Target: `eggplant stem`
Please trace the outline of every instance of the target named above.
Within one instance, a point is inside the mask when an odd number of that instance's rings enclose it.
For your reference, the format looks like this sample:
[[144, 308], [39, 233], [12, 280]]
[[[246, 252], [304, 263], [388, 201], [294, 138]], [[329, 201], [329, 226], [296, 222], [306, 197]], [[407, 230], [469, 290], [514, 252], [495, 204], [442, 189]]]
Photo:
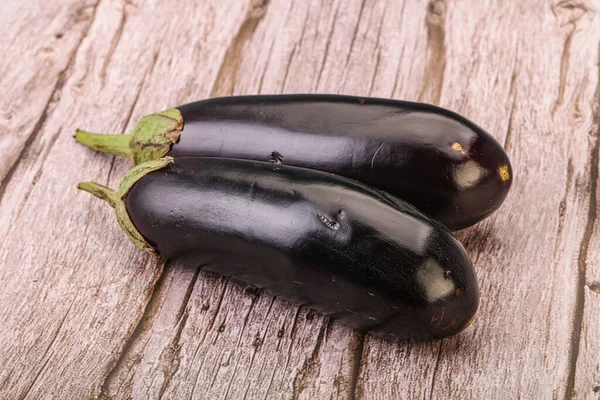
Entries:
[[77, 187], [78, 189], [89, 193], [101, 199], [106, 201], [112, 208], [115, 208], [121, 197], [119, 192], [94, 182], [80, 182]]
[[147, 115], [141, 118], [130, 134], [100, 134], [77, 130], [74, 136], [77, 142], [97, 151], [127, 158], [136, 165], [141, 164], [147, 161], [156, 160], [166, 156], [170, 152], [172, 145], [178, 142], [184, 123], [182, 113], [177, 109], [168, 109], [161, 112]]
[[77, 188], [93, 195], [107, 202], [111, 207], [115, 209], [117, 220], [122, 229], [133, 243], [139, 248], [154, 254], [158, 254], [158, 250], [153, 247], [144, 237], [131, 220], [125, 205], [125, 199], [127, 194], [134, 184], [148, 174], [166, 167], [175, 161], [171, 156], [158, 159], [146, 162], [133, 167], [125, 176], [121, 182], [118, 190], [114, 190], [100, 184], [93, 182], [83, 182], [78, 184]]
[[133, 134], [101, 134], [93, 133], [77, 129], [74, 136], [76, 141], [91, 149], [101, 152], [123, 157], [133, 160], [133, 153], [130, 147], [130, 144], [133, 138]]

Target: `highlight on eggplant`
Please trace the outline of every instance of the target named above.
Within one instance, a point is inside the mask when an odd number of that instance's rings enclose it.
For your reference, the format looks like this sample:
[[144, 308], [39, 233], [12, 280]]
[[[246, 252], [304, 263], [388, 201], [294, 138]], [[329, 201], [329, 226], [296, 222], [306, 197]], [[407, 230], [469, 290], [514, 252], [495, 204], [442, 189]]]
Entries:
[[117, 191], [92, 182], [81, 183], [78, 187], [108, 202], [115, 210], [120, 225], [136, 246], [153, 253], [245, 282], [276, 295], [281, 295], [338, 319], [350, 327], [393, 335], [397, 338], [421, 341], [438, 339], [459, 333], [471, 323], [479, 305], [479, 291], [475, 271], [463, 247], [445, 227], [427, 217], [406, 202], [356, 181], [315, 170], [247, 160], [216, 158], [166, 158], [141, 163], [128, 172]]
[[509, 192], [513, 177], [510, 161], [502, 146], [488, 133], [461, 115], [433, 105], [396, 100], [335, 95], [299, 94], [225, 97], [204, 100], [143, 117], [130, 135], [101, 135], [77, 130], [75, 137], [77, 141], [95, 150], [127, 157], [136, 164], [165, 156], [182, 157], [214, 157], [237, 158], [272, 162], [324, 171], [354, 179], [388, 192], [414, 205], [427, 215], [439, 221], [452, 230], [464, 228], [479, 222], [500, 207]]

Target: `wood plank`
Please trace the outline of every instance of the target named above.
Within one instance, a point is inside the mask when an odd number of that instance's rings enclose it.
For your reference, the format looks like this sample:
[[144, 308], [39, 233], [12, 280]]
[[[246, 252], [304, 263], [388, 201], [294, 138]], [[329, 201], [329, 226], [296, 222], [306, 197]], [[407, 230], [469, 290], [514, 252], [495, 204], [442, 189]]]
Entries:
[[[90, 197], [75, 190], [76, 183], [84, 178], [106, 183], [110, 174], [112, 160], [76, 145], [71, 136], [76, 126], [93, 126], [110, 131], [123, 131], [142, 88], [158, 63], [189, 68], [189, 64], [179, 59], [180, 47], [170, 45], [195, 39], [196, 47], [188, 46], [188, 51], [200, 51], [199, 58], [211, 42], [217, 44], [204, 64], [213, 80], [225, 50], [220, 43], [229, 41], [240, 23], [248, 4], [233, 2], [225, 8], [228, 18], [219, 15], [220, 29], [202, 28], [203, 22], [222, 2], [186, 2], [186, 6], [175, 10], [168, 2], [104, 0], [99, 5], [93, 25], [82, 43], [62, 88], [56, 95], [56, 103], [48, 113], [35, 141], [20, 163], [7, 187], [0, 212], [0, 231], [5, 239], [0, 245], [0, 364], [0, 398], [89, 398], [98, 396], [104, 380], [117, 361], [151, 297], [162, 270], [162, 263], [129, 247], [110, 210]], [[176, 81], [177, 68], [163, 80]], [[184, 25], [178, 17], [185, 14], [189, 22]]]
[[[58, 57], [65, 72], [30, 145], [5, 186], [0, 219], [0, 309], [0, 397], [123, 398], [597, 398], [600, 391], [599, 339], [597, 330], [600, 232], [597, 221], [599, 98], [600, 1], [533, 2], [360, 0], [262, 1], [211, 0], [180, 3], [101, 0], [90, 29], [71, 59]], [[142, 115], [192, 100], [229, 94], [308, 92], [312, 91], [369, 95], [435, 102], [471, 117], [507, 145], [516, 171], [514, 187], [506, 204], [490, 219], [459, 234], [478, 268], [483, 300], [477, 321], [460, 336], [440, 342], [419, 345], [391, 342], [354, 332], [303, 307], [194, 268], [168, 263], [142, 254], [125, 240], [107, 206], [73, 189], [78, 180], [93, 179], [115, 187], [130, 164], [77, 147], [69, 136], [75, 127], [109, 131], [129, 130]], [[42, 43], [55, 31], [40, 27], [31, 43]], [[47, 99], [54, 88], [43, 84], [31, 91]], [[60, 8], [57, 26], [69, 15]], [[18, 79], [0, 83], [18, 88]], [[0, 6], [17, 10], [14, 1]]]
[[69, 0], [49, 3], [41, 8], [38, 2], [30, 0], [24, 1], [3, 1], [0, 5], [0, 26], [5, 27], [0, 42], [0, 54], [4, 55], [0, 61], [0, 86], [3, 90], [0, 99], [0, 172], [0, 200], [12, 167], [27, 148], [35, 139], [43, 122], [56, 102], [56, 95], [64, 84], [67, 71], [82, 40], [85, 36], [95, 15], [97, 0]]
[[[164, 298], [182, 298], [180, 318], [171, 318], [172, 310], [156, 301], [157, 316], [143, 326], [140, 336], [134, 337], [129, 351], [111, 374], [103, 391], [107, 397], [139, 397], [164, 395], [168, 398], [225, 398], [257, 397], [278, 398], [298, 397], [309, 398], [347, 397], [353, 390], [352, 376], [355, 371], [355, 349], [359, 335], [333, 322], [329, 324], [320, 316], [295, 304], [265, 294], [247, 295], [241, 283], [216, 281], [212, 285], [206, 282], [207, 276], [201, 272], [196, 280], [179, 265], [172, 269], [173, 279], [185, 283], [190, 290], [189, 297], [184, 299], [176, 293], [178, 286], [164, 287]], [[288, 70], [288, 63], [295, 57], [303, 57], [296, 62], [310, 64], [315, 71], [323, 62], [335, 14], [345, 19], [358, 14], [361, 2], [348, 3], [342, 11], [339, 3], [326, 1], [309, 3], [301, 2], [271, 1], [267, 6], [260, 4], [249, 11], [230, 47], [210, 95], [254, 93], [278, 93], [289, 90], [281, 87], [289, 76], [296, 86], [311, 84], [313, 75], [297, 76]], [[190, 92], [172, 105], [207, 97], [206, 90]], [[203, 82], [191, 70], [177, 75], [195, 86]], [[128, 164], [119, 162], [114, 168], [124, 171]], [[356, 29], [352, 24], [344, 27], [348, 35]], [[344, 51], [332, 54], [347, 59]], [[308, 50], [318, 47], [323, 53]], [[155, 74], [161, 75], [158, 64]], [[139, 360], [133, 364], [126, 360]], [[141, 95], [140, 102], [147, 96]]]
[[[238, 60], [240, 45], [235, 41], [229, 48], [228, 55], [238, 71], [225, 65], [212, 94], [219, 95], [261, 92], [275, 93], [301, 91], [305, 87], [327, 85], [321, 91], [355, 93], [367, 92], [377, 85], [381, 87], [379, 95], [390, 96], [395, 89], [418, 94], [424, 69], [414, 65], [412, 52], [426, 49], [427, 41], [422, 39], [426, 34], [425, 19], [426, 7], [404, 6], [387, 15], [379, 2], [349, 2], [342, 9], [337, 2], [295, 3], [271, 2], [263, 20], [258, 24], [251, 40], [247, 39], [248, 31], [241, 28], [243, 40], [249, 41], [242, 60]], [[125, 359], [141, 359], [140, 364], [157, 365], [132, 378], [129, 365], [117, 368], [111, 376], [106, 393], [126, 395], [130, 393], [159, 393], [165, 389], [164, 371], [174, 371], [166, 391], [170, 397], [185, 397], [199, 393], [212, 397], [233, 392], [237, 397], [232, 381], [243, 377], [244, 394], [273, 398], [289, 397], [326, 398], [332, 396], [349, 397], [353, 396], [357, 366], [356, 352], [362, 348], [362, 335], [319, 318], [320, 324], [313, 325], [306, 340], [306, 333], [282, 347], [275, 342], [275, 349], [263, 345], [259, 354], [253, 345], [261, 334], [248, 327], [254, 318], [284, 320], [283, 331], [296, 329], [296, 321], [283, 309], [271, 306], [264, 317], [263, 297], [258, 303], [240, 303], [237, 292], [224, 292], [220, 304], [243, 318], [227, 330], [230, 335], [223, 335], [209, 347], [205, 344], [198, 346], [198, 333], [188, 335], [187, 330], [200, 328], [186, 316], [185, 326], [177, 336], [178, 357], [164, 361], [162, 354], [174, 345], [160, 332], [177, 330], [181, 322], [172, 319], [169, 326], [148, 326], [149, 333], [135, 342], [136, 352]], [[235, 374], [229, 367], [230, 361], [222, 362], [226, 366], [214, 371], [214, 362], [206, 362], [204, 358], [236, 360]], [[364, 75], [378, 77], [378, 72], [395, 82], [393, 86], [385, 86], [385, 80], [363, 80]], [[145, 346], [146, 336], [164, 341], [160, 345]], [[399, 34], [411, 38], [404, 42], [393, 41]], [[318, 72], [322, 69], [328, 78], [320, 83]], [[422, 24], [423, 35], [410, 35]], [[423, 18], [420, 23], [405, 15], [419, 15]], [[203, 293], [194, 291], [190, 295], [189, 302]], [[274, 328], [269, 337], [279, 336], [279, 328]], [[352, 40], [342, 46], [330, 47], [343, 42], [345, 37]], [[392, 27], [402, 25], [402, 31], [398, 34]], [[347, 64], [348, 70], [331, 67]], [[198, 377], [190, 388], [189, 377]], [[196, 354], [210, 354], [196, 361]], [[288, 354], [276, 349], [288, 348]], [[187, 315], [196, 315], [191, 308]], [[369, 64], [360, 60], [370, 59]]]
[[[591, 105], [598, 78], [598, 17], [592, 12], [580, 13], [578, 5], [565, 2], [553, 9], [545, 2], [529, 2], [525, 5], [480, 2], [436, 3], [429, 8], [429, 39], [435, 41], [443, 37], [444, 45], [432, 44], [442, 49], [445, 66], [439, 98], [441, 105], [457, 110], [486, 127], [501, 141], [506, 141], [515, 171], [515, 183], [506, 204], [490, 219], [460, 234], [477, 266], [482, 295], [482, 303], [476, 322], [460, 336], [442, 341], [441, 347], [423, 347], [417, 357], [397, 356], [388, 343], [370, 340], [366, 342], [357, 394], [377, 398], [447, 398], [561, 398], [567, 396], [570, 371], [569, 358], [578, 275], [577, 259], [583, 238], [589, 203], [590, 155], [598, 139], [589, 136], [593, 115]], [[434, 367], [431, 388], [415, 393], [409, 390], [427, 377], [415, 365]], [[435, 93], [428, 83], [424, 83], [425, 93]], [[425, 96], [430, 100], [437, 98], [436, 94]]]
[[[572, 388], [571, 397], [576, 398], [596, 399], [600, 398], [600, 331], [598, 321], [600, 310], [600, 228], [598, 217], [599, 181], [599, 144], [597, 140], [590, 157], [591, 181], [587, 186], [590, 192], [589, 211], [587, 216], [586, 231], [582, 243], [578, 260], [578, 287], [573, 340], [572, 344], [571, 365], [572, 369], [570, 379], [567, 383], [569, 388]], [[600, 138], [600, 84], [598, 84], [593, 105], [592, 125], [589, 129], [589, 134], [595, 135], [596, 139]], [[600, 45], [596, 59], [600, 60]], [[599, 74], [595, 81], [600, 83], [600, 68]], [[598, 26], [598, 18], [596, 14], [594, 20]]]

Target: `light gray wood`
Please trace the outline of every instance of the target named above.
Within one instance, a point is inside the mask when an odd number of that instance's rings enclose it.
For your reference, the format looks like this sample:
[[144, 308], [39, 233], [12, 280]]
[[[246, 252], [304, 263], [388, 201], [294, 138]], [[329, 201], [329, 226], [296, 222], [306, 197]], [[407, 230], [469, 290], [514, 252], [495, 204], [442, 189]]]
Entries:
[[[478, 317], [466, 333], [420, 352], [416, 362], [435, 367], [416, 370], [414, 358], [393, 354], [388, 343], [366, 342], [358, 388], [359, 393], [378, 393], [382, 386], [386, 391], [376, 398], [388, 398], [388, 392], [400, 398], [416, 398], [415, 394], [403, 388], [424, 385], [419, 397], [447, 398], [569, 398], [569, 382], [574, 371], [571, 347], [579, 332], [575, 322], [578, 286], [578, 260], [585, 234], [590, 195], [592, 151], [597, 142], [598, 122], [593, 119], [594, 93], [598, 84], [598, 15], [592, 11], [584, 12], [566, 1], [553, 9], [545, 2], [521, 4], [461, 2], [435, 7], [446, 12], [442, 17], [429, 15], [429, 25], [443, 26], [445, 37], [445, 68], [439, 104], [461, 112], [486, 127], [502, 142], [506, 142], [516, 172], [514, 186], [505, 205], [490, 219], [460, 234], [476, 265], [481, 286], [482, 302]], [[586, 395], [590, 396], [590, 383], [599, 379], [588, 364], [582, 371], [589, 377]], [[593, 358], [593, 368], [597, 368], [599, 357], [582, 348], [579, 353]], [[394, 375], [382, 372], [381, 361], [391, 364]], [[598, 343], [596, 332], [592, 342]]]
[[31, 142], [35, 140], [45, 119], [52, 111], [58, 99], [58, 94], [65, 82], [67, 71], [73, 60], [75, 54], [88, 30], [96, 10], [97, 2], [93, 0], [69, 0], [58, 2], [49, 2], [43, 9], [33, 0], [23, 1], [3, 1], [0, 5], [0, 26], [3, 27], [0, 43], [0, 54], [4, 55], [0, 61], [0, 87], [2, 91], [0, 98], [0, 193], [0, 199], [10, 176], [11, 170]]
[[[125, 2], [118, 0], [103, 0], [99, 5], [93, 22], [75, 57], [72, 69], [65, 77], [65, 83], [57, 95], [60, 99], [47, 117], [7, 186], [0, 210], [0, 231], [4, 239], [0, 245], [0, 305], [0, 398], [92, 398], [99, 395], [103, 382], [118, 360], [143, 315], [162, 270], [162, 263], [131, 248], [114, 222], [113, 212], [74, 188], [80, 180], [109, 181], [112, 158], [93, 154], [73, 142], [72, 133], [76, 127], [94, 127], [109, 131], [124, 131], [143, 84], [153, 85], [148, 80], [156, 66], [175, 62], [181, 47], [175, 46], [193, 36], [198, 42], [186, 51], [215, 42], [216, 48], [210, 53], [214, 77], [225, 52], [225, 45], [234, 34], [248, 4], [234, 2], [226, 10], [230, 23], [202, 32], [201, 23], [220, 2], [188, 4], [179, 10], [167, 2]], [[177, 67], [163, 81], [176, 81]], [[182, 29], [181, 14], [190, 19], [186, 29]]]
[[[131, 367], [119, 365], [110, 376], [104, 391], [107, 396], [126, 396], [130, 394], [142, 398], [145, 393], [162, 394], [168, 398], [242, 398], [286, 398], [290, 397], [325, 398], [335, 395], [345, 398], [353, 392], [357, 341], [362, 336], [336, 324], [327, 327], [323, 318], [305, 309], [265, 294], [253, 300], [244, 299], [242, 284], [229, 282], [226, 289], [221, 288], [206, 300], [206, 290], [192, 290], [183, 308], [188, 316], [176, 336], [168, 337], [161, 334], [166, 328], [160, 325], [150, 327], [147, 336], [159, 341], [150, 346], [143, 345], [144, 338], [134, 342], [135, 353], [127, 357], [140, 358], [140, 365], [156, 365], [131, 377]], [[305, 53], [304, 60], [319, 69], [324, 57], [329, 31], [315, 37], [319, 21], [333, 21], [334, 14], [351, 16], [359, 13], [361, 4], [356, 2], [341, 9], [339, 4], [298, 2], [270, 2], [266, 8], [260, 4], [249, 10], [238, 32], [228, 47], [224, 63], [210, 93], [214, 95], [291, 92], [296, 91], [273, 87], [286, 81], [287, 63], [297, 54]], [[206, 318], [201, 311], [204, 304], [219, 304], [219, 312], [212, 323], [202, 322], [196, 318]], [[178, 99], [175, 104], [208, 96], [206, 92], [190, 93], [188, 98]], [[175, 357], [164, 358], [165, 351], [169, 353], [175, 337], [178, 350]], [[188, 75], [179, 78], [202, 84], [193, 71], [188, 71]], [[294, 79], [294, 84], [311, 83], [312, 75]], [[273, 56], [285, 61], [282, 65], [272, 58], [267, 48], [273, 48]], [[194, 288], [192, 276], [181, 278]], [[323, 49], [323, 53], [308, 51], [316, 45]], [[350, 25], [344, 28], [351, 34], [355, 27]], [[180, 274], [180, 268], [176, 268], [172, 274]], [[171, 324], [181, 324], [180, 320], [172, 320]], [[123, 163], [123, 174], [128, 163]], [[345, 59], [345, 53], [338, 54]]]
[[[315, 399], [342, 398], [486, 398], [600, 398], [600, 229], [597, 223], [600, 111], [600, 1], [560, 2], [357, 0], [201, 0], [182, 2], [154, 2], [113, 0], [52, 2], [44, 11], [31, 3], [11, 0], [0, 4], [1, 26], [21, 26], [0, 39], [0, 49], [10, 52], [26, 49], [24, 59], [0, 61], [0, 83], [6, 96], [0, 100], [0, 177], [7, 176], [0, 191], [0, 398], [195, 398], [292, 398]], [[428, 344], [393, 343], [348, 329], [305, 308], [221, 277], [139, 253], [120, 231], [108, 206], [73, 188], [80, 180], [94, 180], [116, 186], [130, 163], [92, 152], [75, 144], [70, 135], [76, 127], [109, 132], [130, 130], [141, 115], [201, 98], [235, 94], [329, 92], [420, 100], [451, 108], [476, 121], [507, 146], [515, 171], [514, 185], [506, 204], [491, 218], [458, 234], [477, 266], [483, 300], [475, 323], [458, 337]]]

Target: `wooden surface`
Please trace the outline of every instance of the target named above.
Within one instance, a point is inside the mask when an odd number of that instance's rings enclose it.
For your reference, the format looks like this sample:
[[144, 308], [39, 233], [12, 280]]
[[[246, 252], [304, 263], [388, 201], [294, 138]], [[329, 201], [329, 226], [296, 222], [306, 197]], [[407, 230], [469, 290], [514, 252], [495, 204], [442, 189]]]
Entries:
[[[600, 99], [600, 0], [495, 0], [193, 0], [187, 1], [85, 0], [38, 1], [8, 0], [0, 1], [0, 155], [0, 399], [156, 399], [290, 399], [600, 399], [600, 226], [598, 222]], [[126, 240], [107, 205], [74, 188], [80, 180], [95, 180], [115, 187], [130, 164], [77, 146], [71, 136], [75, 127], [120, 132], [131, 128], [142, 115], [194, 100], [224, 94], [327, 92], [399, 98], [435, 103], [463, 114], [489, 130], [507, 148], [515, 170], [514, 186], [504, 206], [489, 219], [459, 234], [478, 269], [482, 298], [477, 320], [460, 336], [438, 342], [418, 345], [385, 341], [350, 330], [286, 300], [254, 292], [242, 284], [142, 254]]]

